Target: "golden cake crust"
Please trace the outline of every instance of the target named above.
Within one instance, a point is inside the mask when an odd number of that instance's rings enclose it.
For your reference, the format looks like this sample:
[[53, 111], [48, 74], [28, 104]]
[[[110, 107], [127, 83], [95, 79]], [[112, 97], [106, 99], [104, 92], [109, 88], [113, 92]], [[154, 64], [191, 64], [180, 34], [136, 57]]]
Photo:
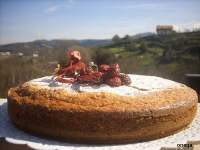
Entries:
[[149, 140], [169, 135], [188, 126], [194, 117], [197, 109], [197, 95], [195, 91], [186, 86], [175, 87], [142, 95], [130, 96], [124, 96], [103, 92], [88, 92], [72, 93], [61, 90], [54, 90], [40, 89], [37, 85], [23, 84], [23, 85], [15, 88], [11, 88], [8, 93], [8, 111], [11, 119], [17, 127], [35, 134], [74, 142], [91, 143], [124, 143], [145, 140]]

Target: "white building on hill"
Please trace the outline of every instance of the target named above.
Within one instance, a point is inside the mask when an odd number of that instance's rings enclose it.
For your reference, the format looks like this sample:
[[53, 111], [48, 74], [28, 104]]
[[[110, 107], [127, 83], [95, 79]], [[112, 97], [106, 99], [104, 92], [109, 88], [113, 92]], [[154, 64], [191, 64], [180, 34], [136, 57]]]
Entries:
[[158, 35], [166, 35], [170, 34], [174, 32], [173, 26], [171, 25], [157, 25], [156, 27], [156, 31]]

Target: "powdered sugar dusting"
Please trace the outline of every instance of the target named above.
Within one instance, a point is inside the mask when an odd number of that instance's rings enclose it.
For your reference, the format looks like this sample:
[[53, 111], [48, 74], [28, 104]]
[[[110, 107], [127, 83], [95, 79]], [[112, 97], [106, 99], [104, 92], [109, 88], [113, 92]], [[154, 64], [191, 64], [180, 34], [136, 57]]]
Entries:
[[68, 92], [76, 93], [79, 92], [106, 92], [124, 96], [133, 96], [141, 94], [147, 94], [150, 92], [157, 91], [178, 87], [184, 86], [184, 85], [173, 81], [158, 77], [154, 76], [135, 75], [129, 74], [130, 77], [132, 82], [130, 86], [126, 86], [112, 87], [108, 85], [104, 84], [97, 86], [99, 85], [92, 85], [94, 86], [89, 85], [71, 84], [61, 83], [54, 80], [52, 76], [48, 76], [32, 80], [26, 83], [27, 84], [36, 85], [40, 88], [46, 88], [50, 90], [58, 90], [60, 89], [65, 90]]

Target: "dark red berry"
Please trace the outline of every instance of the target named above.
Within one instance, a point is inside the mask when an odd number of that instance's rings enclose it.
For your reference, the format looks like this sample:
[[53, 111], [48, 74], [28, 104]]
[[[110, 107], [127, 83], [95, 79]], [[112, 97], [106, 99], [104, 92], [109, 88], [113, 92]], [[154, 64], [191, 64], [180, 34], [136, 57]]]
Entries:
[[112, 66], [111, 64], [110, 71], [113, 77], [116, 77], [120, 75], [120, 68], [118, 64], [113, 64]]
[[104, 73], [108, 71], [110, 67], [109, 65], [103, 64], [99, 66], [99, 71]]
[[83, 84], [101, 84], [103, 82], [102, 79], [102, 73], [98, 72], [94, 72], [92, 73], [80, 76], [77, 78], [78, 83]]
[[122, 85], [130, 85], [131, 83], [131, 78], [126, 74], [120, 74], [120, 78], [122, 83]]
[[118, 77], [112, 77], [114, 78], [107, 79], [105, 83], [111, 86], [121, 86], [122, 84], [121, 79]]

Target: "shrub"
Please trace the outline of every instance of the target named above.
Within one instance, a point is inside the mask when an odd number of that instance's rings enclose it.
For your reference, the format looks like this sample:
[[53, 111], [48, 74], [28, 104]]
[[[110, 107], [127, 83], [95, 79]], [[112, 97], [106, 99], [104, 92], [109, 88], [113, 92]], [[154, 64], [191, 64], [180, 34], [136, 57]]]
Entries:
[[116, 57], [115, 56], [111, 51], [107, 50], [97, 49], [93, 57], [95, 62], [99, 65], [102, 64], [112, 64], [116, 62]]

